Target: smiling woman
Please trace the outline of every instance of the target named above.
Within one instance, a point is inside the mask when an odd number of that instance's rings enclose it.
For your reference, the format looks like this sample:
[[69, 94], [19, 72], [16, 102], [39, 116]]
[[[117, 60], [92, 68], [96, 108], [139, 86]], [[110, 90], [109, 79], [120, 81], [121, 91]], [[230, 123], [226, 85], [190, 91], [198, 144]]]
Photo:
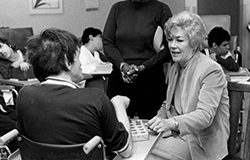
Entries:
[[220, 160], [228, 154], [227, 146], [227, 142], [229, 135], [229, 102], [226, 77], [220, 65], [199, 51], [201, 45], [204, 40], [206, 34], [204, 25], [200, 17], [196, 14], [185, 11], [175, 15], [169, 19], [165, 25], [165, 32], [168, 39], [168, 45], [174, 61], [168, 69], [167, 73], [166, 81], [168, 85], [166, 99], [161, 108], [155, 117], [148, 121], [148, 125], [150, 129], [154, 129], [158, 133], [171, 131], [173, 136], [164, 139], [166, 133], [163, 133], [163, 139], [159, 140], [152, 152], [149, 160], [162, 159], [159, 157], [165, 157], [165, 159], [182, 159], [189, 160], [194, 159], [211, 160]]

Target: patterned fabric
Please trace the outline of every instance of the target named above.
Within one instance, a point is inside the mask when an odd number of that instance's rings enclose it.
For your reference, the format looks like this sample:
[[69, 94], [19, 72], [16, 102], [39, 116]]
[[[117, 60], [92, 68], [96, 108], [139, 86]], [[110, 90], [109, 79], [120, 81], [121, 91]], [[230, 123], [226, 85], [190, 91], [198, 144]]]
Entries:
[[9, 79], [11, 76], [12, 68], [11, 64], [12, 64], [10, 61], [3, 59], [0, 58], [0, 77], [1, 77], [5, 79]]

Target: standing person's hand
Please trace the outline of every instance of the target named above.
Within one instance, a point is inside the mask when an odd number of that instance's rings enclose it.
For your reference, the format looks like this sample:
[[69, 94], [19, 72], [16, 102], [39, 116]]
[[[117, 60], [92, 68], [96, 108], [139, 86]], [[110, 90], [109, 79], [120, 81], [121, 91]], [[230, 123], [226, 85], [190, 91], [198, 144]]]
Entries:
[[126, 63], [125, 63], [121, 66], [121, 70], [123, 81], [127, 83], [132, 83], [137, 76], [138, 75], [134, 73], [138, 72], [135, 70], [137, 70], [136, 65], [132, 64], [133, 65], [130, 65]]
[[133, 64], [129, 65], [125, 63], [126, 64], [123, 64], [122, 68], [121, 66], [122, 77], [124, 81], [124, 82], [128, 83], [132, 83], [138, 76], [138, 74], [142, 72], [145, 68], [144, 65], [142, 65], [138, 66]]

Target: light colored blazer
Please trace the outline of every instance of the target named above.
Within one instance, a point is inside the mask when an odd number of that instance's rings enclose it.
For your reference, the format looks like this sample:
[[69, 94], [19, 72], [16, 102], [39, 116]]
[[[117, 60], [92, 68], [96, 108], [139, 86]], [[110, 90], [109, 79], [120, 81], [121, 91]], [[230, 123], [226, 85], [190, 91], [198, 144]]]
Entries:
[[208, 57], [201, 53], [197, 53], [190, 61], [184, 70], [183, 91], [180, 98], [181, 100], [182, 113], [177, 116], [172, 113], [171, 104], [173, 97], [180, 68], [178, 63], [172, 64], [168, 69], [166, 81], [168, 85], [167, 93], [166, 104], [162, 106], [158, 112], [157, 116], [164, 118], [175, 116], [175, 119], [179, 122], [180, 136], [186, 135], [190, 150], [192, 160], [220, 160], [228, 154], [227, 143], [229, 136], [229, 101], [226, 77], [220, 65]]

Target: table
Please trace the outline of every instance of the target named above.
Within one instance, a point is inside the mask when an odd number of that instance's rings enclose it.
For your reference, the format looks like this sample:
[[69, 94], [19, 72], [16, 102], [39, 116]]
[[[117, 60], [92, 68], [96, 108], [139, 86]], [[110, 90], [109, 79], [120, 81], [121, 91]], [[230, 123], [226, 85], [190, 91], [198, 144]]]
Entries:
[[114, 158], [114, 160], [146, 160], [149, 155], [156, 144], [160, 138], [161, 136], [161, 134], [159, 134], [157, 135], [150, 132], [149, 133], [149, 140], [145, 141], [138, 141], [134, 142], [133, 147], [133, 154], [128, 158], [123, 158], [120, 156], [119, 155]]
[[109, 74], [103, 73], [94, 73], [90, 74], [91, 76], [91, 78], [86, 79], [86, 82], [85, 87], [89, 88], [91, 87], [100, 89], [106, 93], [107, 88], [108, 78]]
[[[246, 84], [241, 84], [238, 82], [228, 82], [228, 88], [230, 100], [230, 135], [228, 143], [229, 155], [235, 155], [237, 151], [236, 150], [236, 138], [238, 130], [239, 115], [242, 104], [243, 94], [245, 92], [250, 92], [250, 82], [249, 84], [245, 83]], [[245, 122], [246, 124], [246, 128], [244, 136], [243, 155], [243, 159], [246, 160], [250, 160], [250, 114], [250, 106], [248, 106], [248, 110], [247, 117]]]
[[40, 83], [37, 79], [33, 78], [35, 79], [24, 80], [10, 79], [0, 79], [0, 84], [8, 85], [12, 85], [16, 87], [20, 88], [26, 85], [28, 85]]
[[[133, 152], [131, 156], [132, 157], [127, 158], [123, 158], [120, 156], [119, 155], [114, 158], [114, 160], [146, 160], [150, 154], [152, 150], [160, 138], [162, 134], [160, 133], [158, 134], [153, 131], [148, 131], [149, 133], [149, 140], [145, 141], [137, 141], [133, 142]], [[149, 120], [143, 119], [141, 119], [144, 124]]]

